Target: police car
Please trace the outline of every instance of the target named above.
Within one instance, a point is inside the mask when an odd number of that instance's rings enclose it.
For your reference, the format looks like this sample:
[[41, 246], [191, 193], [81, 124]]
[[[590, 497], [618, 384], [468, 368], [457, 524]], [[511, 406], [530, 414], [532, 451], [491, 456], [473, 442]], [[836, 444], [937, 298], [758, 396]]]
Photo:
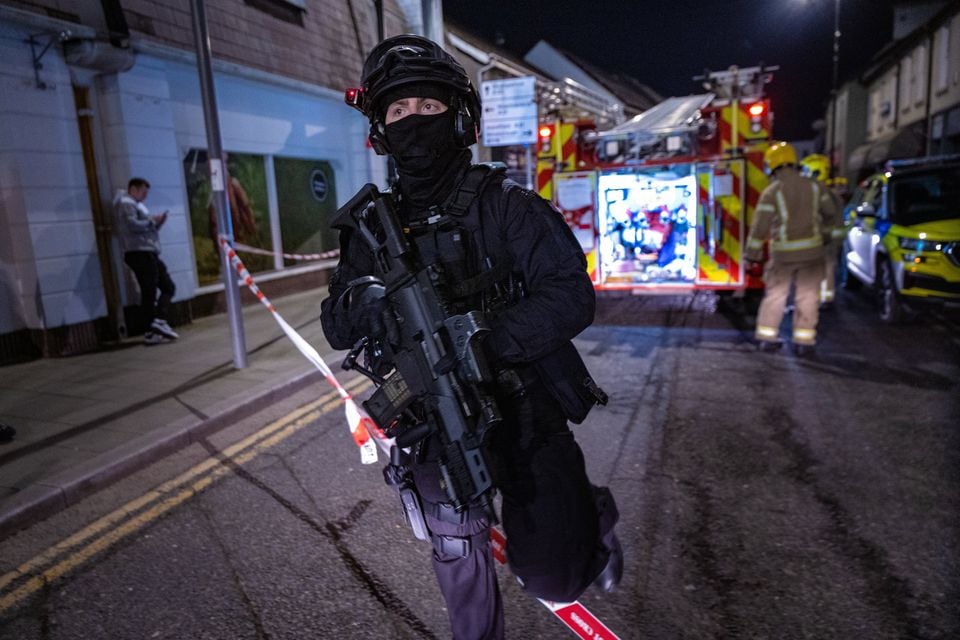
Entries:
[[842, 285], [851, 290], [864, 283], [877, 292], [881, 320], [891, 323], [899, 322], [923, 303], [960, 303], [960, 155], [889, 162], [884, 172], [873, 175], [863, 181], [855, 192], [846, 211], [846, 224], [849, 229], [842, 253]]

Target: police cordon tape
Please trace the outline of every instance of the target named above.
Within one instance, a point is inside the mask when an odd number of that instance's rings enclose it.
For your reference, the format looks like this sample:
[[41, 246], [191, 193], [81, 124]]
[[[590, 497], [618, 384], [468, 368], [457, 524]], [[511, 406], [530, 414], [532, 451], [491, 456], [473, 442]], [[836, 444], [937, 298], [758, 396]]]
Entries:
[[339, 257], [340, 253], [340, 248], [325, 252], [312, 254], [301, 254], [279, 253], [235, 242], [232, 245], [235, 251], [240, 252], [271, 256], [275, 255], [279, 255], [284, 258], [297, 261], [310, 261], [330, 259]]
[[271, 313], [283, 331], [303, 355], [323, 373], [328, 383], [335, 388], [344, 401], [346, 416], [352, 437], [361, 450], [361, 463], [372, 464], [378, 462], [377, 445], [381, 445], [387, 453], [392, 443], [356, 403], [349, 392], [342, 386], [315, 348], [284, 320], [275, 307], [259, 288], [225, 236], [219, 234], [219, 240], [231, 263], [240, 276], [243, 282], [257, 298]]
[[[352, 437], [361, 450], [361, 460], [365, 465], [377, 462], [377, 444], [388, 454], [394, 440], [387, 437], [356, 403], [351, 395], [340, 383], [315, 348], [284, 320], [275, 307], [258, 287], [226, 237], [220, 234], [219, 240], [231, 263], [240, 276], [243, 282], [257, 298], [271, 313], [281, 328], [301, 353], [325, 375], [327, 381], [339, 394], [345, 405], [346, 414]], [[558, 603], [537, 598], [540, 602], [577, 635], [584, 640], [621, 640], [578, 601], [570, 603]], [[501, 564], [506, 565], [506, 537], [497, 529], [491, 526], [490, 541], [493, 557]]]

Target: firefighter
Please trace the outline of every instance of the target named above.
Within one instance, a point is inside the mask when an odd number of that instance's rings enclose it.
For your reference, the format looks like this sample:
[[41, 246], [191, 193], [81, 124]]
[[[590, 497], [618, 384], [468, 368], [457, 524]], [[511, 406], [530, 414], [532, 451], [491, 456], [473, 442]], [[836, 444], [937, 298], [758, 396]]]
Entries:
[[772, 181], [761, 195], [747, 241], [747, 260], [761, 262], [765, 243], [769, 241], [769, 259], [764, 268], [765, 294], [758, 313], [755, 336], [760, 350], [773, 351], [780, 349], [779, 329], [790, 290], [794, 288], [793, 348], [798, 357], [812, 355], [816, 341], [820, 285], [824, 275], [824, 252], [839, 218], [839, 212], [830, 193], [817, 182], [799, 174], [796, 148], [785, 142], [774, 142], [764, 154], [764, 163]]
[[[566, 420], [581, 421], [592, 404], [607, 399], [591, 379], [571, 339], [592, 322], [596, 300], [583, 252], [560, 213], [542, 198], [507, 178], [502, 170], [471, 163], [470, 146], [477, 142], [481, 111], [479, 97], [462, 66], [436, 43], [420, 36], [404, 35], [386, 39], [374, 48], [364, 64], [361, 92], [348, 91], [348, 101], [370, 119], [370, 142], [376, 152], [393, 155], [398, 171], [397, 187], [391, 194], [419, 265], [433, 267], [451, 313], [482, 309], [491, 330], [483, 345], [497, 380], [495, 401], [503, 419], [485, 440], [496, 487], [502, 496], [501, 515], [508, 542], [507, 557], [526, 592], [551, 601], [571, 602], [593, 583], [606, 592], [614, 588], [623, 574], [622, 548], [613, 531], [618, 511], [610, 489], [590, 485], [581, 451]], [[408, 461], [433, 545], [433, 567], [456, 640], [503, 640], [503, 608], [489, 543], [489, 519], [476, 504], [459, 513], [448, 501], [438, 466], [442, 443], [435, 433], [412, 445]], [[361, 338], [383, 339], [392, 316], [383, 285], [372, 284], [377, 272], [375, 255], [363, 239], [344, 228], [340, 236], [341, 255], [320, 314], [325, 335], [334, 349], [349, 349]]]
[[[836, 270], [844, 234], [843, 226], [838, 226], [831, 229], [831, 238], [825, 247], [824, 268], [824, 278], [821, 283], [819, 300], [821, 309], [831, 309], [835, 300]], [[831, 186], [836, 179], [830, 179], [830, 160], [823, 154], [810, 154], [801, 161], [801, 174], [820, 183], [831, 197], [838, 212], [842, 210], [842, 203], [839, 197]]]

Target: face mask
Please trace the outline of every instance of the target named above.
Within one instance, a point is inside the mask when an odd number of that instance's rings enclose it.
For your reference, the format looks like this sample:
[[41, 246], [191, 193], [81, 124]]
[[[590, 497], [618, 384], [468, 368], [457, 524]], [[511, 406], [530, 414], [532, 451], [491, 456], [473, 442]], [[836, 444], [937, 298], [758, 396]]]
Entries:
[[436, 115], [411, 115], [386, 126], [385, 132], [387, 142], [399, 168], [403, 172], [425, 177], [444, 167], [445, 161], [458, 153], [453, 136], [453, 122], [449, 111]]
[[439, 115], [410, 115], [385, 127], [386, 140], [397, 165], [402, 191], [416, 207], [423, 207], [440, 203], [464, 164], [469, 162], [470, 152], [458, 146], [453, 136], [455, 110], [451, 109]]

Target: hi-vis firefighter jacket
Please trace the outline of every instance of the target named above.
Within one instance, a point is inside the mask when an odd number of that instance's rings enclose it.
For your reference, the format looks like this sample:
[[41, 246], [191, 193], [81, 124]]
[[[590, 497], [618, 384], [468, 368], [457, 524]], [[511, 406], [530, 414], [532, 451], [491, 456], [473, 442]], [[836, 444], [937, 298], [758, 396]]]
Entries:
[[747, 242], [747, 259], [760, 261], [763, 256], [763, 244], [770, 240], [770, 257], [775, 263], [792, 263], [821, 260], [824, 254], [824, 247], [828, 244], [840, 225], [841, 213], [827, 189], [815, 181], [803, 176], [792, 166], [786, 166], [776, 170], [773, 180], [761, 194]]

